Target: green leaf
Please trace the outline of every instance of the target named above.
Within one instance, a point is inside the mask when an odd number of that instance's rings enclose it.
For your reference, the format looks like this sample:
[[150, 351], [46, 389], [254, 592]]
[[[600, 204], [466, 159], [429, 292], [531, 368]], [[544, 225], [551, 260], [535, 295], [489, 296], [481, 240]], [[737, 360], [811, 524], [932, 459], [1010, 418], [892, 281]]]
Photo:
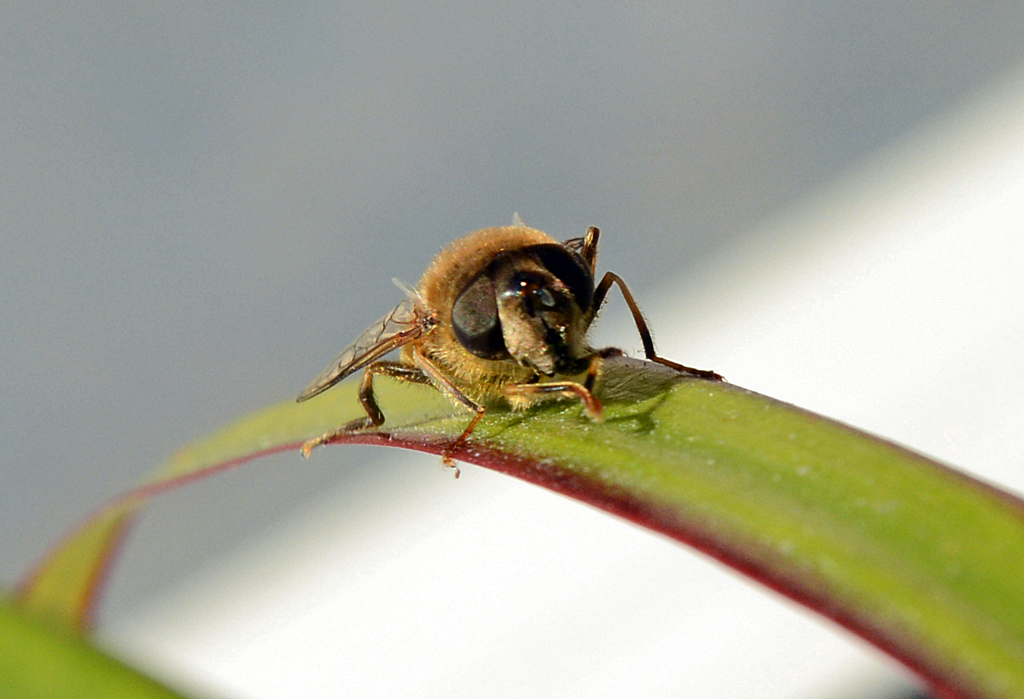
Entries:
[[[123, 537], [138, 510], [152, 497], [162, 492], [233, 467], [255, 458], [288, 449], [297, 449], [303, 442], [364, 414], [356, 399], [354, 386], [350, 382], [314, 401], [298, 404], [291, 400], [247, 415], [206, 436], [183, 447], [139, 485], [104, 506], [73, 531], [47, 555], [19, 586], [17, 598], [21, 605], [39, 616], [81, 631], [91, 626], [96, 601], [102, 589], [102, 584]], [[408, 407], [395, 413], [396, 419], [415, 419], [424, 412], [417, 406], [416, 398], [422, 403], [422, 386], [421, 391], [400, 391], [399, 399], [408, 403]], [[384, 386], [386, 396], [395, 387]]]
[[[522, 413], [489, 410], [457, 458], [496, 469], [584, 501], [692, 545], [841, 624], [895, 656], [948, 696], [1024, 698], [1024, 505], [1019, 500], [900, 447], [813, 414], [725, 383], [686, 378], [657, 365], [625, 359], [608, 361], [598, 392], [606, 406], [603, 423], [592, 423], [574, 401], [553, 402]], [[362, 414], [349, 382], [305, 404], [284, 403], [242, 419], [179, 452], [151, 480], [98, 514], [50, 557], [22, 589], [24, 604], [80, 626], [98, 590], [94, 582], [110, 560], [117, 537], [136, 509], [152, 494], [200, 475], [273, 451], [290, 448]], [[438, 453], [465, 427], [469, 416], [452, 410], [431, 388], [384, 381], [375, 382], [387, 421], [383, 428], [345, 435], [344, 442], [388, 444]]]
[[80, 637], [68, 634], [66, 630], [55, 630], [30, 617], [24, 611], [14, 608], [6, 599], [0, 599], [0, 695], [7, 699], [63, 699], [67, 697], [78, 699], [181, 699], [182, 695], [175, 693], [104, 654]]

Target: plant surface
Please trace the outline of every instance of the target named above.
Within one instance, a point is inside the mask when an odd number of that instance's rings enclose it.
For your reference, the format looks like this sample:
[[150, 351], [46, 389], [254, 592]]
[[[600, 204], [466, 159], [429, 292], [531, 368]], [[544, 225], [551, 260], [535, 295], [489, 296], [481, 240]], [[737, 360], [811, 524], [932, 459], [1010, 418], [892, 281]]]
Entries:
[[[606, 406], [602, 423], [591, 422], [574, 401], [552, 402], [521, 413], [490, 410], [455, 458], [513, 475], [591, 504], [693, 546], [842, 625], [904, 662], [943, 696], [1024, 698], [1024, 502], [903, 448], [822, 417], [725, 383], [684, 377], [657, 365], [623, 358], [609, 361], [597, 393]], [[144, 483], [98, 512], [52, 552], [20, 586], [18, 602], [29, 611], [81, 631], [87, 628], [104, 578], [129, 523], [147, 499], [163, 490], [268, 453], [298, 448], [303, 442], [362, 415], [351, 381], [305, 403], [286, 402], [247, 416], [182, 449]], [[350, 433], [339, 441], [391, 445], [439, 454], [464, 428], [469, 416], [454, 410], [431, 388], [382, 380], [375, 384], [387, 420], [381, 428]]]

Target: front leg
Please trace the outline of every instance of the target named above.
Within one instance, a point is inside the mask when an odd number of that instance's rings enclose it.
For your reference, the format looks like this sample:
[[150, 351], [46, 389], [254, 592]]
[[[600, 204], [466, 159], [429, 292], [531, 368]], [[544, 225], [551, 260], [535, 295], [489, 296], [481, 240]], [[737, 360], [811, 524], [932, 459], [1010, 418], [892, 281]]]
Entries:
[[614, 348], [607, 348], [591, 355], [584, 383], [572, 381], [563, 381], [540, 383], [507, 384], [503, 389], [506, 396], [514, 400], [521, 401], [523, 406], [553, 398], [576, 398], [580, 400], [588, 417], [596, 422], [601, 422], [603, 413], [603, 406], [593, 393], [593, 389], [600, 370], [601, 363], [604, 358], [622, 353]]
[[711, 370], [703, 370], [692, 368], [658, 356], [655, 350], [651, 333], [641, 312], [624, 281], [618, 275], [609, 271], [604, 276], [595, 290], [592, 307], [593, 309], [591, 319], [595, 316], [603, 303], [608, 292], [614, 283], [618, 286], [630, 310], [643, 344], [645, 355], [648, 360], [661, 364], [683, 373], [705, 379], [719, 381], [723, 380], [722, 376]]

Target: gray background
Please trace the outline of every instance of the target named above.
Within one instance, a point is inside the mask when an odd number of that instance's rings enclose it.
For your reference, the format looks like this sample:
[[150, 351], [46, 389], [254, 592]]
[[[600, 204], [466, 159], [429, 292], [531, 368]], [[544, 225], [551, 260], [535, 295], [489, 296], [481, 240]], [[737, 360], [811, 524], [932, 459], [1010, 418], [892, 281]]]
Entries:
[[[835, 177], [1024, 60], [1024, 5], [1017, 3], [692, 3], [571, 5], [443, 3], [192, 3], [183, 8], [96, 2], [80, 5], [6, 5], [0, 12], [0, 407], [0, 579], [12, 581], [67, 528], [189, 440], [241, 413], [296, 394], [348, 340], [397, 301], [392, 275], [414, 282], [437, 248], [471, 229], [508, 222], [513, 211], [559, 238], [576, 236], [592, 223], [604, 229], [601, 266], [621, 273], [639, 296], [701, 261], [715, 247]], [[117, 616], [338, 479], [358, 478], [377, 456], [370, 450], [347, 450], [303, 463], [289, 454], [166, 496], [148, 513], [133, 537], [105, 612]]]

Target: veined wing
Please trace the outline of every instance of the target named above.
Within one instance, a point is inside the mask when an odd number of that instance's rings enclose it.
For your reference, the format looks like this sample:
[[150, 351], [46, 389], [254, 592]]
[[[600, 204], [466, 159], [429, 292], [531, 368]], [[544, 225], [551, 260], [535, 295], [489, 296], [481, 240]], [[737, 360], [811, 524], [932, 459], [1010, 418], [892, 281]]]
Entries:
[[343, 379], [393, 350], [421, 336], [432, 327], [432, 317], [426, 310], [417, 296], [410, 296], [401, 302], [393, 311], [366, 330], [327, 367], [298, 397], [299, 402], [309, 399], [328, 389]]

